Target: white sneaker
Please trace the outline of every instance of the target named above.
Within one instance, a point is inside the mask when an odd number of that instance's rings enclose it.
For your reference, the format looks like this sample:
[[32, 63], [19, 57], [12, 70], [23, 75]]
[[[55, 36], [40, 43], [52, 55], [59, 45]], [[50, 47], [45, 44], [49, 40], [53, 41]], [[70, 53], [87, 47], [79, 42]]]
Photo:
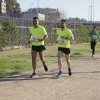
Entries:
[[30, 78], [38, 78], [38, 75], [36, 73], [32, 73], [32, 75], [30, 75]]

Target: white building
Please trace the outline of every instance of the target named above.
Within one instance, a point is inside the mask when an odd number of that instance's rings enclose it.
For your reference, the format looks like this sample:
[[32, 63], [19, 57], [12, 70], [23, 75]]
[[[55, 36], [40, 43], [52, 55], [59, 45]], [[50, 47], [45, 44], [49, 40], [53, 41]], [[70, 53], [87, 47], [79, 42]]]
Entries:
[[53, 21], [54, 23], [54, 21], [57, 22], [61, 20], [62, 18], [62, 14], [57, 10], [59, 9], [49, 8], [32, 8], [28, 9], [28, 11], [23, 12], [23, 17], [28, 19], [32, 19], [34, 17], [38, 17], [39, 19], [45, 21], [43, 20], [51, 22]]
[[[62, 19], [62, 14], [57, 10], [59, 9], [49, 8], [37, 8], [34, 10], [38, 10], [39, 13], [45, 14], [45, 21], [56, 21], [54, 22], [59, 21]], [[33, 10], [33, 9], [32, 8], [32, 10]]]
[[0, 13], [6, 13], [6, 1], [4, 0], [0, 0]]
[[33, 11], [29, 10], [27, 11], [26, 11], [22, 13], [24, 18], [29, 19], [33, 19], [34, 17], [38, 17], [40, 19], [38, 20], [45, 21], [45, 15], [40, 13], [37, 12], [39, 11]]

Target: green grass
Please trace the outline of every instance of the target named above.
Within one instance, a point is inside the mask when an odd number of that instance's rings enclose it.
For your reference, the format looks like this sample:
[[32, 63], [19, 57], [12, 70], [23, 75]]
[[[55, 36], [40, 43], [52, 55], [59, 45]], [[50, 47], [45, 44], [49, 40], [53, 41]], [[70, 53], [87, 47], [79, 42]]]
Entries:
[[[32, 70], [31, 57], [31, 48], [23, 48], [21, 49], [14, 49], [5, 51], [1, 51], [0, 54], [0, 78], [6, 77], [16, 74], [20, 73], [24, 71]], [[71, 59], [75, 59], [75, 58], [87, 56], [91, 55], [90, 43], [83, 43], [79, 44], [71, 44]], [[51, 65], [55, 63], [57, 63], [57, 45], [52, 45], [54, 46], [46, 46], [46, 50], [44, 51], [46, 62], [47, 65]], [[37, 56], [37, 68], [38, 68], [42, 67], [42, 63], [39, 58], [39, 56]], [[100, 51], [100, 43], [97, 43], [96, 48], [96, 53], [99, 53]], [[63, 61], [65, 61], [65, 59], [63, 56]]]
[[21, 61], [17, 60], [10, 60], [4, 59], [6, 60], [2, 59], [4, 60], [0, 60], [0, 78], [5, 77], [12, 75], [17, 74], [19, 73], [30, 69], [31, 71], [31, 62], [28, 62], [24, 60]]

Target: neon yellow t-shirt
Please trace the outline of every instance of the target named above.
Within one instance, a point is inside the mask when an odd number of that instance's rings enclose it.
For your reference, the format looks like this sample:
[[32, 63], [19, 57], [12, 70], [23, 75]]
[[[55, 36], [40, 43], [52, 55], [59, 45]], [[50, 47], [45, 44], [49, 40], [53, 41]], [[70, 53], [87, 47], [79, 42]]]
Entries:
[[38, 39], [42, 39], [44, 35], [48, 34], [47, 33], [44, 27], [39, 25], [37, 28], [34, 28], [34, 26], [31, 26], [29, 32], [30, 30], [30, 34], [32, 34], [32, 45], [38, 46], [43, 45], [44, 45], [44, 41], [39, 42]]
[[66, 48], [70, 48], [70, 40], [62, 39], [61, 40], [61, 36], [68, 38], [73, 37], [73, 35], [71, 31], [67, 28], [66, 29], [62, 31], [61, 29], [57, 29], [58, 41], [58, 47]]

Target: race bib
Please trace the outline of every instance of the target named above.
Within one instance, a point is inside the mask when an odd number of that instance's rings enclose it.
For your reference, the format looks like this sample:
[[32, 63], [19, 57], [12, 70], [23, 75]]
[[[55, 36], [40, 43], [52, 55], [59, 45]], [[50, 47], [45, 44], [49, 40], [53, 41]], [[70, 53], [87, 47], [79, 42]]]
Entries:
[[93, 39], [97, 39], [97, 35], [93, 35], [92, 38]]
[[66, 40], [65, 39], [61, 39], [61, 37], [58, 42], [60, 43], [58, 44], [66, 44]]
[[32, 41], [37, 42], [38, 40], [38, 36], [36, 36], [32, 35]]

